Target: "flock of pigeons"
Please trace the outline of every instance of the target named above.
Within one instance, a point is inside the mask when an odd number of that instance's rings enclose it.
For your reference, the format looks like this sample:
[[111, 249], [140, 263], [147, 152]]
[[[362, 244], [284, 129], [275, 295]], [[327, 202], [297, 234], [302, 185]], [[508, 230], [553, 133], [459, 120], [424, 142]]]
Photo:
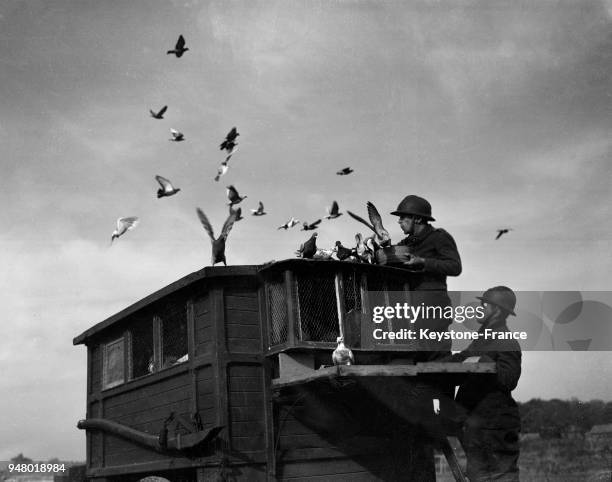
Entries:
[[[354, 219], [368, 227], [374, 233], [365, 239], [360, 232], [355, 235], [356, 246], [350, 248], [344, 247], [340, 241], [336, 241], [335, 246], [330, 249], [319, 249], [316, 244], [318, 233], [314, 232], [308, 240], [302, 244], [296, 252], [298, 258], [331, 260], [333, 256], [342, 261], [347, 260], [359, 262], [373, 263], [376, 250], [392, 245], [390, 235], [383, 225], [381, 216], [373, 204], [369, 201], [366, 205], [368, 214], [369, 222], [348, 210], [347, 213]], [[241, 207], [232, 208], [248, 197], [241, 196], [233, 185], [229, 185], [226, 192], [229, 203], [229, 214], [222, 227], [219, 236], [215, 237], [213, 228], [207, 216], [200, 208], [196, 208], [197, 215], [212, 244], [212, 265], [222, 262], [226, 266], [225, 248], [226, 242], [234, 223], [243, 219]], [[221, 151], [225, 151], [225, 158], [219, 166], [214, 180], [217, 182], [228, 172], [230, 160], [237, 150], [237, 138], [240, 134], [234, 126], [219, 146]], [[133, 229], [139, 224], [139, 217], [122, 217], [117, 220], [116, 228], [111, 237], [111, 242]], [[157, 198], [173, 196], [179, 192], [181, 188], [176, 188], [171, 181], [157, 174], [155, 178], [160, 187], [157, 192]], [[180, 58], [188, 49], [184, 37], [180, 35], [174, 48], [166, 52]], [[342, 216], [337, 202], [333, 201], [332, 205], [327, 208], [325, 219], [332, 220]], [[171, 142], [181, 142], [185, 140], [185, 134], [171, 127]], [[167, 104], [158, 111], [149, 110], [152, 119], [162, 120], [168, 108]], [[309, 231], [317, 229], [322, 220], [318, 219], [311, 223], [303, 222], [301, 231]], [[301, 222], [292, 216], [291, 219], [277, 229], [290, 230]], [[263, 203], [259, 201], [258, 207], [250, 210], [253, 216], [266, 216]], [[345, 167], [335, 174], [342, 176], [349, 175], [355, 171], [350, 167]], [[497, 240], [511, 229], [507, 228], [498, 230]]]

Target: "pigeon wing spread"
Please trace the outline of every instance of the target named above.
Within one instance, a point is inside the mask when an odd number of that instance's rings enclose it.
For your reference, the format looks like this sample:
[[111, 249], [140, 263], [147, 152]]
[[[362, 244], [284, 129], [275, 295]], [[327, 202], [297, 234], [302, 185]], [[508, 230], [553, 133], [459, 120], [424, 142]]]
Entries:
[[207, 217], [204, 213], [200, 208], [196, 208], [196, 211], [200, 221], [205, 230], [208, 234], [211, 240], [214, 241], [215, 239], [213, 229]]
[[370, 229], [374, 232], [376, 232], [374, 226], [373, 226], [368, 222], [364, 219], [348, 210], [347, 211], [347, 212], [351, 217], [367, 226]]
[[221, 234], [220, 233], [220, 238], [225, 239], [227, 239], [228, 235], [232, 228], [237, 217], [237, 211], [232, 211], [232, 212], [228, 217], [224, 223]]
[[155, 178], [165, 192], [169, 192], [173, 190], [174, 189], [170, 181], [161, 176], [157, 175], [156, 174]]
[[368, 214], [374, 228], [375, 232], [383, 244], [389, 243], [391, 240], [390, 236], [388, 232], [383, 226], [381, 217], [377, 209], [374, 204], [368, 201], [366, 205], [367, 206]]

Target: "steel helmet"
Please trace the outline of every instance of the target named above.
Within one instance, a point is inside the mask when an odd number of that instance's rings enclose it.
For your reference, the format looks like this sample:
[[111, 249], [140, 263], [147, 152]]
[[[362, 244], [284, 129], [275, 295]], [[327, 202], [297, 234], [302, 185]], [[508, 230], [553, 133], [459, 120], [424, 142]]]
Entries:
[[505, 286], [496, 286], [485, 291], [481, 297], [476, 298], [480, 300], [497, 306], [508, 312], [510, 315], [516, 316], [514, 309], [516, 305], [516, 295], [511, 289]]
[[390, 214], [398, 216], [405, 215], [413, 215], [422, 217], [430, 221], [436, 221], [431, 215], [431, 204], [425, 199], [415, 195], [408, 195], [398, 204], [397, 210]]

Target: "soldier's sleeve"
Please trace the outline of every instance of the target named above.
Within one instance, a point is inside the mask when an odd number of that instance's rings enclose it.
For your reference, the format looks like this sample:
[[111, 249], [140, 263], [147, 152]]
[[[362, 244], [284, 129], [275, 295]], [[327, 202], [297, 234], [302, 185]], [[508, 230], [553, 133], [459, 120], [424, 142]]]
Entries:
[[460, 258], [455, 241], [452, 236], [442, 229], [438, 229], [436, 235], [433, 239], [436, 245], [437, 257], [425, 258], [424, 271], [436, 273], [448, 276], [457, 276], [462, 272], [462, 267]]
[[517, 386], [521, 371], [521, 351], [503, 351], [499, 353], [496, 361], [497, 377], [497, 383], [502, 390], [512, 391]]

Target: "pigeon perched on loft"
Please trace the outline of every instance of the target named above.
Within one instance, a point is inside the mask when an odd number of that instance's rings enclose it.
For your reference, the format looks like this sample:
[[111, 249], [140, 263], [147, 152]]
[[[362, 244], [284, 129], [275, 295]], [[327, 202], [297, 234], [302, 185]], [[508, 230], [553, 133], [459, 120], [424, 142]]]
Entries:
[[175, 188], [167, 178], [166, 180], [163, 176], [156, 175], [155, 178], [161, 187], [157, 190], [157, 196], [158, 198], [171, 196], [179, 192], [181, 188]]
[[342, 245], [340, 241], [336, 241], [335, 245], [336, 247], [336, 257], [341, 261], [345, 260], [352, 256], [356, 256], [355, 250], [347, 248]]
[[334, 351], [332, 355], [332, 360], [335, 366], [342, 365], [352, 365], [354, 362], [354, 356], [352, 352], [349, 348], [345, 346], [343, 337], [338, 337], [337, 340], [338, 345]]
[[166, 105], [167, 106], [163, 106], [158, 112], [154, 112], [154, 111], [150, 109], [150, 114], [153, 118], [157, 119], [161, 119], [165, 118], [163, 116], [166, 111], [168, 106]]
[[316, 239], [319, 233], [315, 232], [306, 242], [301, 245], [297, 253], [299, 257], [306, 259], [312, 259], [317, 252]]
[[114, 240], [118, 238], [124, 234], [129, 230], [133, 229], [138, 225], [139, 221], [139, 217], [121, 217], [117, 219], [116, 228], [113, 233], [111, 237], [111, 245]]
[[231, 212], [229, 216], [224, 223], [222, 229], [221, 233], [218, 238], [214, 238], [214, 233], [211, 225], [205, 214], [200, 208], [196, 208], [197, 214], [201, 223], [211, 240], [212, 246], [212, 255], [211, 262], [212, 266], [220, 262], [227, 266], [225, 254], [226, 241], [229, 234], [236, 219], [236, 212]]
[[180, 58], [185, 52], [189, 50], [189, 48], [185, 47], [186, 42], [182, 34], [180, 34], [178, 39], [175, 45], [175, 48], [167, 51], [167, 54], [173, 54], [178, 58]]

